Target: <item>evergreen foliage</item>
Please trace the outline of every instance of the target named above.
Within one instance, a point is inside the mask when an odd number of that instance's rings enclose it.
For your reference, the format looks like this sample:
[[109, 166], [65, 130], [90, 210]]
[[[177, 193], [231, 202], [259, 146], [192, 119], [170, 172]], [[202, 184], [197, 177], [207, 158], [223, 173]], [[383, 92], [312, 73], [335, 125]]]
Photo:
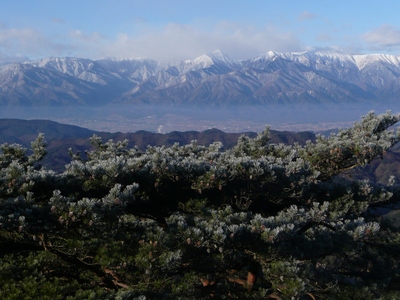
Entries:
[[351, 181], [339, 175], [347, 170], [366, 165], [399, 141], [399, 136], [388, 128], [400, 120], [400, 116], [387, 113], [378, 116], [371, 112], [352, 127], [327, 137], [318, 136], [316, 143], [309, 142], [304, 146], [298, 145], [269, 144], [268, 128], [254, 139], [242, 135], [233, 149], [223, 151], [221, 142], [202, 147], [194, 141], [187, 145], [176, 144], [171, 147], [148, 147], [146, 151], [126, 147], [128, 142], [104, 142], [95, 135], [91, 139], [94, 150], [83, 154], [70, 152], [72, 160], [61, 174], [42, 168], [39, 161], [46, 155], [44, 136], [40, 135], [32, 144], [30, 152], [18, 145], [1, 144], [0, 165], [0, 299], [199, 299], [203, 298], [236, 299], [392, 299], [398, 298], [400, 277], [399, 254], [400, 235], [396, 223], [373, 215], [374, 207], [399, 203], [399, 187], [392, 181], [386, 185], [374, 185], [365, 180]]

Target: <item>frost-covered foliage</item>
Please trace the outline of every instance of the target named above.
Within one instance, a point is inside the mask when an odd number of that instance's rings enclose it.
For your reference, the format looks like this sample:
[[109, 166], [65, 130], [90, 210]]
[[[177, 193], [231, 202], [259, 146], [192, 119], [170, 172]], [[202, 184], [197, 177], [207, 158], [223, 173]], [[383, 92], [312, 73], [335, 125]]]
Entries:
[[381, 156], [400, 139], [394, 132], [385, 130], [398, 121], [399, 116], [388, 113], [380, 115], [369, 113], [351, 128], [327, 137], [318, 136], [316, 143], [308, 142], [305, 146], [297, 145], [269, 144], [268, 128], [254, 139], [242, 136], [234, 148], [222, 151], [221, 142], [202, 147], [195, 141], [187, 145], [176, 144], [171, 147], [148, 147], [145, 152], [127, 148], [127, 142], [103, 142], [98, 136], [92, 136], [93, 150], [83, 155], [70, 152], [72, 161], [61, 174], [41, 168], [39, 162], [46, 152], [42, 134], [32, 144], [31, 155], [19, 145], [1, 145], [0, 164], [0, 210], [1, 280], [0, 297], [14, 299], [20, 297], [63, 299], [85, 298], [92, 299], [193, 299], [201, 298], [280, 299], [373, 299], [395, 296], [400, 270], [396, 253], [400, 238], [396, 227], [371, 216], [369, 212], [373, 205], [397, 201], [398, 187], [393, 181], [387, 186], [374, 185], [366, 181], [349, 181], [337, 175], [346, 170], [369, 163], [373, 158]]

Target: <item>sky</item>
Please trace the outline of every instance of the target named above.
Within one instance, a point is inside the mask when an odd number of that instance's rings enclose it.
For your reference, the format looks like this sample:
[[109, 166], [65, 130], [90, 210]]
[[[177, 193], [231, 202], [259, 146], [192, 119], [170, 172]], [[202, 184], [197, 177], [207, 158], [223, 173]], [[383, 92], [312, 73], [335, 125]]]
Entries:
[[0, 7], [0, 63], [38, 59], [49, 57], [75, 57], [98, 59], [109, 57], [130, 58], [145, 57], [161, 61], [193, 59], [201, 55], [218, 49], [237, 59], [246, 59], [259, 56], [269, 51], [288, 52], [296, 52], [324, 48], [330, 48], [354, 54], [381, 53], [400, 55], [400, 0], [334, 0], [165, 0], [62, 0], [2, 0]]

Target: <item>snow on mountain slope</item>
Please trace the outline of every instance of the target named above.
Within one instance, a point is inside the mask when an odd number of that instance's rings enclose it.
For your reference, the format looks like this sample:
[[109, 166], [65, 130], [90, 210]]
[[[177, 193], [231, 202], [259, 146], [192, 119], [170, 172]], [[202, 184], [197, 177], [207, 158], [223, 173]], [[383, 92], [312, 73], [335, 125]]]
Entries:
[[356, 67], [356, 63], [353, 56], [339, 51], [315, 51], [293, 52], [283, 53], [270, 51], [265, 54], [251, 60], [254, 61], [258, 61], [262, 60], [266, 61], [270, 60], [274, 60], [277, 58], [282, 58], [291, 61], [299, 63], [306, 66], [312, 66], [314, 67], [318, 65], [334, 64], [336, 68], [337, 67]]
[[204, 54], [198, 57], [193, 60], [187, 60], [177, 64], [177, 67], [180, 68], [181, 72], [197, 71], [203, 69], [214, 67], [219, 68], [223, 67], [225, 71], [229, 70], [236, 69], [240, 67], [240, 63], [236, 60], [231, 57], [227, 54], [224, 53], [219, 50], [217, 50], [210, 53]]
[[77, 77], [82, 73], [93, 68], [94, 62], [88, 59], [77, 58], [63, 57], [54, 57], [50, 58], [45, 58], [40, 60], [23, 62], [26, 64], [41, 68], [47, 69], [60, 72], [66, 74]]
[[39, 89], [46, 103], [62, 103], [66, 106], [71, 96], [77, 103], [87, 103], [86, 99], [100, 98], [100, 103], [164, 103], [168, 104], [187, 103], [194, 105], [209, 103], [221, 105], [245, 103], [256, 103], [264, 105], [271, 103], [296, 103], [378, 101], [398, 101], [400, 90], [400, 57], [380, 54], [355, 55], [333, 50], [320, 50], [284, 53], [270, 51], [257, 57], [242, 61], [238, 61], [218, 50], [201, 56], [192, 60], [170, 63], [162, 63], [146, 58], [121, 59], [111, 58], [96, 60], [76, 58], [48, 58], [16, 64], [11, 64], [0, 67], [0, 105], [9, 105], [15, 103], [31, 102]]
[[63, 57], [61, 58], [56, 57], [52, 58], [46, 58], [41, 60], [24, 62], [24, 64], [31, 65], [36, 67], [54, 71], [75, 77], [81, 79], [85, 81], [106, 85], [110, 82], [114, 80], [115, 75], [106, 70], [99, 64], [94, 61], [87, 59], [77, 58]]
[[380, 54], [371, 54], [367, 55], [353, 55], [355, 62], [360, 70], [369, 65], [383, 63], [390, 65], [394, 67], [399, 67], [400, 69], [400, 58], [399, 56]]

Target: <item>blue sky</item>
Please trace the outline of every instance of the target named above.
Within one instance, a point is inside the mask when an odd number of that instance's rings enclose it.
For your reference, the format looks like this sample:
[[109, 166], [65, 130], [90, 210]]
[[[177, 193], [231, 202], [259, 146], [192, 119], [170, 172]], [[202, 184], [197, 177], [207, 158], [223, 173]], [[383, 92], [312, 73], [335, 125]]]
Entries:
[[327, 1], [323, 0], [212, 0], [161, 0], [157, 1], [151, 0], [78, 0], [2, 0], [0, 14], [0, 63], [55, 56], [71, 56], [95, 59], [107, 57], [147, 57], [162, 61], [171, 60], [193, 59], [199, 55], [219, 49], [238, 59], [244, 59], [257, 56], [270, 50], [283, 52], [302, 51], [318, 48], [332, 48], [358, 54], [369, 53], [384, 53], [400, 55], [400, 1], [394, 0], [346, 0]]

